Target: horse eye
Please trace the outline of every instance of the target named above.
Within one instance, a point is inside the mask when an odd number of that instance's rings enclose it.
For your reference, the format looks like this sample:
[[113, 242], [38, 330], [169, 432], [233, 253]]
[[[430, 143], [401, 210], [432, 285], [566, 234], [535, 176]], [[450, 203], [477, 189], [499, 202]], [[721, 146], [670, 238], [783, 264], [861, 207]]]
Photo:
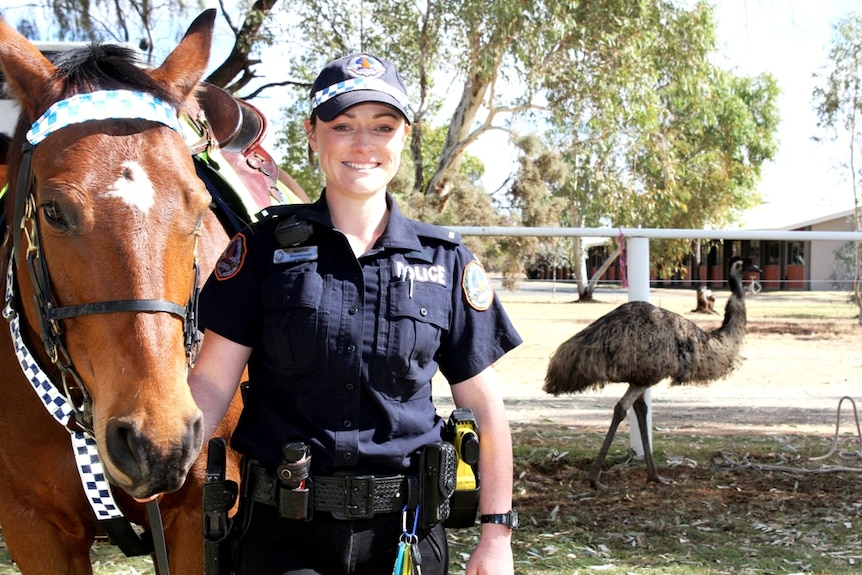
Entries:
[[47, 223], [53, 227], [60, 229], [68, 229], [69, 223], [60, 206], [56, 202], [50, 201], [52, 202], [47, 202], [42, 205], [42, 210]]

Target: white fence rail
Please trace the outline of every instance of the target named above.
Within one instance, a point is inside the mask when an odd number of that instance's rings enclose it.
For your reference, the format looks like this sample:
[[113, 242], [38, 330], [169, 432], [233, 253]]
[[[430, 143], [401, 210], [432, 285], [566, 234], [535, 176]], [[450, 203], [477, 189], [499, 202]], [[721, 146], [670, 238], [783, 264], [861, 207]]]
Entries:
[[824, 240], [839, 241], [862, 241], [862, 232], [842, 231], [792, 231], [770, 230], [712, 230], [690, 229], [618, 228], [584, 228], [550, 227], [453, 226], [447, 227], [464, 235], [493, 236], [579, 237], [614, 237], [659, 239], [700, 239], [806, 241]]

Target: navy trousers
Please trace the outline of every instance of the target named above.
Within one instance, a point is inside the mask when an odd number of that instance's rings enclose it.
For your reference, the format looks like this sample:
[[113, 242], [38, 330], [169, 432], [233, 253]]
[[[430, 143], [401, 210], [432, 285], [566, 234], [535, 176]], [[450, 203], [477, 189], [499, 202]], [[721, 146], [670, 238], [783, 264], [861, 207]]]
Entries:
[[[237, 528], [245, 528], [239, 536], [236, 575], [392, 575], [402, 529], [402, 518], [400, 513], [381, 514], [369, 519], [339, 520], [324, 512], [316, 513], [312, 521], [297, 521], [280, 518], [275, 507], [247, 501], [250, 506], [242, 511], [248, 514]], [[441, 523], [430, 530], [418, 532], [422, 575], [447, 575], [449, 554], [445, 531]]]

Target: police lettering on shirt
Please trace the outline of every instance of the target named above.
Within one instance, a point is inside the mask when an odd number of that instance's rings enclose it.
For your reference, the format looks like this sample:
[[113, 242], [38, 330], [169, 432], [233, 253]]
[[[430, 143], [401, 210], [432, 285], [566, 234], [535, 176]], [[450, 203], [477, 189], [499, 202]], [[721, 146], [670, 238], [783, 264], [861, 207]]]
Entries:
[[436, 283], [446, 287], [447, 281], [445, 269], [442, 265], [408, 265], [402, 262], [395, 262], [395, 277], [420, 282], [427, 282]]

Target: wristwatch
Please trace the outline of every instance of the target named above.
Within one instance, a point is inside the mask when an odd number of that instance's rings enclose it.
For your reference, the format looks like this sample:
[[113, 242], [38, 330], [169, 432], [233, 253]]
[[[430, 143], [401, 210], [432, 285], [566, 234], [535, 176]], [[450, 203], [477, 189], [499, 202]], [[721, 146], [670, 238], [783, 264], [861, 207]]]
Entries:
[[513, 509], [508, 512], [503, 514], [496, 514], [480, 515], [480, 523], [488, 523], [499, 524], [508, 526], [510, 530], [514, 530], [518, 528], [519, 522], [517, 511]]

